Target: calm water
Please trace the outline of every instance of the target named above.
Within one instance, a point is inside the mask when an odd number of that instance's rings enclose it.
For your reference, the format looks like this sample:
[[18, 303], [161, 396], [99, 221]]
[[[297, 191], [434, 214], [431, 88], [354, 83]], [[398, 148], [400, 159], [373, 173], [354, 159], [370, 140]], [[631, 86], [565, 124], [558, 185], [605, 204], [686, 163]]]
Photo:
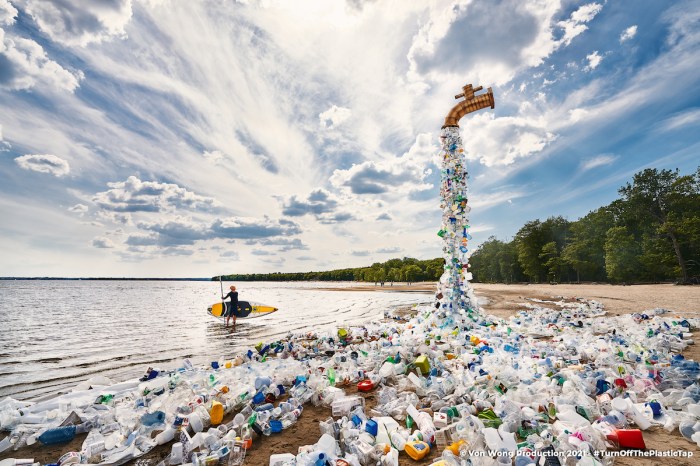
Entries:
[[279, 283], [261, 282], [237, 283], [240, 299], [276, 306], [280, 311], [266, 317], [239, 321], [235, 334], [223, 327], [223, 322], [206, 314], [206, 307], [220, 299], [219, 282], [83, 281], [0, 281], [0, 398], [11, 396], [21, 399], [30, 399], [67, 390], [96, 374], [102, 374], [118, 381], [142, 375], [150, 364], [167, 370], [178, 366], [184, 357], [202, 365], [225, 356], [229, 357], [260, 341], [276, 339], [292, 332], [325, 330], [338, 325], [359, 324], [375, 318], [391, 307], [430, 301], [432, 293], [324, 291], [320, 287], [348, 287], [350, 283]]

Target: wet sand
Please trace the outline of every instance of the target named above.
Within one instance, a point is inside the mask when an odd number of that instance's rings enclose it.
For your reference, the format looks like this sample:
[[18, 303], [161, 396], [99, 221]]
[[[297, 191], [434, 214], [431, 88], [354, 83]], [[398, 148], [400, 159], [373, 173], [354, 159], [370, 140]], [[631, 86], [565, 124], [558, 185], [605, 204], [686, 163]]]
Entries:
[[[489, 300], [481, 306], [489, 313], [499, 317], [507, 317], [520, 310], [526, 309], [525, 304], [532, 303], [532, 299], [552, 300], [557, 301], [560, 297], [592, 299], [603, 303], [609, 314], [614, 315], [645, 311], [657, 307], [662, 307], [680, 315], [696, 318], [700, 313], [700, 287], [688, 287], [669, 285], [614, 286], [608, 285], [525, 285], [474, 284], [475, 293], [481, 299]], [[319, 422], [330, 416], [330, 410], [309, 404], [296, 424], [283, 432], [266, 438], [256, 439], [247, 454], [245, 465], [256, 466], [267, 466], [270, 455], [285, 452], [297, 454], [298, 447], [316, 442], [320, 436]], [[681, 450], [694, 452], [694, 458], [646, 458], [628, 457], [616, 458], [614, 464], [627, 466], [640, 465], [649, 466], [663, 464], [683, 466], [698, 465], [699, 448], [681, 437], [677, 429], [670, 434], [660, 427], [654, 427], [643, 434], [647, 449], [660, 451]], [[43, 464], [54, 462], [66, 451], [79, 451], [86, 435], [79, 435], [72, 443], [50, 447], [32, 446], [16, 452], [10, 451], [0, 455], [0, 459], [10, 457], [33, 458]], [[359, 285], [351, 288], [336, 288], [343, 291], [365, 291], [422, 292], [431, 293], [436, 290], [436, 284], [428, 282], [408, 285], [396, 283], [392, 286]], [[166, 457], [170, 450], [170, 444], [155, 448], [134, 463], [153, 466]], [[435, 449], [423, 461], [415, 462], [402, 453], [400, 460], [400, 466], [417, 464], [430, 465], [442, 452]], [[365, 397], [367, 412], [376, 404], [377, 391], [366, 394], [358, 392], [354, 386], [344, 387], [349, 394], [358, 393]], [[691, 346], [684, 354], [689, 358], [700, 360], [700, 344]], [[694, 333], [694, 340], [700, 339], [700, 331]], [[234, 416], [230, 415], [223, 422], [229, 422]], [[432, 300], [427, 296], [426, 303]]]

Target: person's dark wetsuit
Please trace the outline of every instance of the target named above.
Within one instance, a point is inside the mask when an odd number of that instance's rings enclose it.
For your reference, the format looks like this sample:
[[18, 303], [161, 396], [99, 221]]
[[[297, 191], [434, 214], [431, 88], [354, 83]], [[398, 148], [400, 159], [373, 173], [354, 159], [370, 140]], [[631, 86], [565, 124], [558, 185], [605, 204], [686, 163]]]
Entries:
[[236, 291], [230, 291], [224, 298], [224, 300], [230, 297], [231, 298], [228, 316], [237, 316], [238, 314], [238, 292]]

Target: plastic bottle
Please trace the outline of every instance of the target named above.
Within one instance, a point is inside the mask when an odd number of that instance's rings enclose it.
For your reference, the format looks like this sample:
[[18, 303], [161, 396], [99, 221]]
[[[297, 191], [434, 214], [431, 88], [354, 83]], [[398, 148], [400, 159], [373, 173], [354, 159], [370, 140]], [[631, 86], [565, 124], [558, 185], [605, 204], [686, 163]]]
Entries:
[[44, 445], [51, 445], [70, 442], [76, 436], [76, 426], [72, 425], [71, 426], [67, 426], [52, 428], [47, 430], [40, 435], [37, 439]]
[[391, 443], [394, 447], [396, 449], [399, 451], [404, 451], [406, 440], [402, 434], [400, 433], [398, 429], [392, 432], [390, 436]]
[[162, 445], [169, 442], [173, 440], [177, 430], [171, 427], [168, 427], [163, 431], [158, 434], [155, 438], [155, 440], [158, 445]]
[[165, 413], [162, 411], [156, 411], [152, 413], [148, 413], [144, 414], [141, 418], [141, 423], [145, 426], [153, 426], [159, 424], [164, 423], [165, 419]]
[[25, 459], [5, 458], [7, 459], [0, 460], [0, 466], [18, 466], [31, 465], [35, 464], [33, 459]]

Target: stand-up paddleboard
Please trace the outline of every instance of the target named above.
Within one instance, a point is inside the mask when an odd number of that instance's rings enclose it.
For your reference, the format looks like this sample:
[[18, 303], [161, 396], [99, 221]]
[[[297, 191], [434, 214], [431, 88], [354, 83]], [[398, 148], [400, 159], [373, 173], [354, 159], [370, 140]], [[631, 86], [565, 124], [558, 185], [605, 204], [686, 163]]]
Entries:
[[[237, 319], [244, 318], [253, 318], [265, 316], [275, 312], [279, 309], [277, 308], [258, 303], [253, 303], [246, 301], [239, 301], [238, 306]], [[225, 314], [228, 310], [230, 306], [230, 302], [219, 302], [209, 306], [207, 310], [210, 315], [220, 318], [225, 318]]]

